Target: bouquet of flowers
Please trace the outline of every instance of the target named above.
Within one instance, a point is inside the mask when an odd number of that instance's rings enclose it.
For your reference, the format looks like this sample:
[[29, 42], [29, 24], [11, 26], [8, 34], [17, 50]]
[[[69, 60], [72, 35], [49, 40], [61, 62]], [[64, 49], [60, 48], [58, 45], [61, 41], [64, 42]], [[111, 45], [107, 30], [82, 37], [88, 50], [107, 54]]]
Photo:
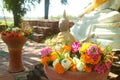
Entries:
[[111, 47], [110, 46], [106, 46], [103, 48], [98, 44], [93, 43], [89, 42], [83, 42], [85, 43], [79, 42], [74, 42], [73, 45], [63, 45], [59, 44], [55, 46], [51, 47], [46, 47], [40, 50], [41, 56], [42, 56], [41, 61], [41, 63], [45, 66], [49, 66], [53, 67], [56, 72], [60, 74], [63, 74], [64, 72], [69, 70], [70, 71], [77, 72], [75, 71], [79, 72], [77, 71], [84, 72], [92, 72], [94, 71], [99, 73], [102, 74], [106, 71], [109, 70], [112, 65], [113, 60], [113, 56]]
[[32, 34], [32, 28], [28, 27], [29, 28], [23, 28], [13, 27], [15, 28], [11, 27], [8, 27], [8, 28], [2, 31], [1, 33], [2, 35], [7, 37], [10, 38], [18, 38], [23, 36], [26, 37], [30, 37]]

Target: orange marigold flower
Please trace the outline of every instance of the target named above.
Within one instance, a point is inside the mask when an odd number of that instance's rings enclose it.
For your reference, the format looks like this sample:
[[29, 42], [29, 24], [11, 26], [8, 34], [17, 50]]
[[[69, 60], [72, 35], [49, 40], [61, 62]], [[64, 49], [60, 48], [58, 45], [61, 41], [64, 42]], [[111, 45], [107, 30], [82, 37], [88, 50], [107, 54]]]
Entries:
[[8, 37], [12, 36], [8, 33], [5, 35]]
[[70, 69], [71, 71], [76, 72], [77, 71], [76, 64], [73, 64], [71, 68]]
[[62, 52], [70, 52], [71, 50], [71, 46], [66, 46], [66, 45], [62, 48]]
[[101, 55], [95, 60], [86, 54], [82, 54], [82, 58], [84, 63], [97, 64], [101, 59]]
[[0, 32], [4, 35], [6, 35], [8, 33], [5, 31]]
[[101, 55], [99, 56], [98, 57], [95, 61], [94, 59], [94, 64], [98, 64], [101, 59]]
[[63, 74], [65, 71], [61, 64], [59, 62], [57, 63], [56, 63], [55, 67], [55, 71], [59, 73], [59, 74]]
[[71, 57], [68, 57], [68, 58], [71, 62], [72, 65], [70, 69], [71, 71], [76, 72], [77, 70], [76, 66], [76, 62], [74, 61], [73, 60]]
[[89, 67], [85, 65], [84, 68], [85, 68], [85, 72], [92, 72], [92, 67]]
[[47, 62], [51, 60], [50, 57], [46, 56], [47, 57], [43, 57], [41, 60], [41, 63], [46, 66], [48, 66]]
[[29, 34], [29, 30], [25, 30], [25, 34]]
[[18, 33], [18, 37], [21, 37], [23, 35], [20, 33]]

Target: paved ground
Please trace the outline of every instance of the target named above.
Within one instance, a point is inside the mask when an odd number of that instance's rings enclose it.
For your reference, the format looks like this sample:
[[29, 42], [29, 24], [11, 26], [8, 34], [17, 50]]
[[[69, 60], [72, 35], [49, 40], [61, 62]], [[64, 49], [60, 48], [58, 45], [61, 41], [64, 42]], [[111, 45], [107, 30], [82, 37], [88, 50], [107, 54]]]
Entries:
[[25, 70], [25, 71], [17, 73], [10, 73], [7, 71], [9, 63], [9, 56], [6, 44], [0, 39], [0, 80], [27, 80], [26, 76], [28, 73], [28, 71], [32, 70], [34, 67], [34, 65], [39, 64], [40, 60], [40, 54], [39, 52], [41, 48], [45, 47], [46, 46], [42, 43], [38, 43], [28, 40], [24, 46], [23, 49], [23, 53], [22, 55], [23, 59], [22, 59], [24, 64]]
[[[7, 71], [9, 63], [9, 56], [6, 44], [1, 40], [1, 37], [0, 40], [0, 80], [27, 80], [27, 77], [26, 76], [29, 72], [30, 71], [34, 69], [34, 66], [40, 63], [40, 52], [39, 52], [41, 48], [45, 47], [45, 44], [41, 43], [37, 43], [29, 40], [27, 41], [23, 48], [23, 54], [22, 54], [24, 66], [25, 67], [25, 71], [17, 73], [10, 73]], [[109, 73], [110, 77], [112, 77], [116, 79], [109, 79], [110, 80], [120, 80], [118, 79], [115, 78], [119, 76], [120, 78], [120, 75], [119, 74], [115, 74], [110, 72], [110, 75]], [[120, 60], [120, 59], [118, 59], [118, 63]], [[120, 68], [119, 66], [119, 70], [120, 72]]]

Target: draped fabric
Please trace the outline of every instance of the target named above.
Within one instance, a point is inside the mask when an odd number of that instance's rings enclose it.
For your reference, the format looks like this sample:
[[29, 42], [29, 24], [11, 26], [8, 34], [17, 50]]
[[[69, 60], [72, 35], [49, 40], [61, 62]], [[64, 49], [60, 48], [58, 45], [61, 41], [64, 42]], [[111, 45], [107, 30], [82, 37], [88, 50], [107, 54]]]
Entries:
[[94, 3], [94, 8], [100, 7], [99, 6], [109, 0], [95, 0], [93, 1]]
[[[76, 40], [81, 41], [85, 40], [89, 37], [89, 33], [92, 25], [100, 23], [104, 24], [105, 23], [110, 23], [119, 22], [120, 20], [120, 13], [115, 9], [119, 9], [117, 8], [120, 7], [120, 5], [117, 4], [117, 2], [120, 3], [120, 0], [94, 0], [96, 4], [95, 4], [97, 8], [93, 10], [88, 13], [83, 15], [81, 19], [80, 18], [79, 22], [76, 22], [75, 25], [74, 24], [70, 30], [71, 34], [73, 35]], [[115, 10], [117, 11], [114, 11]]]

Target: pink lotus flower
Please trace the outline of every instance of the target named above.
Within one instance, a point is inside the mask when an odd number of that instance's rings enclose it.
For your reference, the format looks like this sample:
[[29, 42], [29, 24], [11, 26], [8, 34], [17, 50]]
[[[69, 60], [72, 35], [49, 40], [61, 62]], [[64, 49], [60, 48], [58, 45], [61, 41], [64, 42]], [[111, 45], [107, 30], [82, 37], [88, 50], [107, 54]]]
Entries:
[[80, 47], [80, 43], [78, 42], [74, 42], [74, 44], [72, 46], [72, 52], [75, 53], [78, 51], [79, 51]]
[[100, 56], [101, 51], [99, 47], [96, 45], [94, 44], [88, 48], [87, 51], [88, 55], [92, 58], [94, 59], [98, 58], [99, 54]]
[[42, 48], [44, 49], [40, 50], [42, 57], [49, 56], [51, 54], [52, 50], [50, 47], [45, 47], [47, 48]]
[[99, 65], [100, 64], [96, 65], [95, 66], [94, 70], [101, 74], [102, 74], [107, 70], [109, 70], [112, 65], [112, 63], [110, 62], [105, 62], [107, 63], [103, 63]]

